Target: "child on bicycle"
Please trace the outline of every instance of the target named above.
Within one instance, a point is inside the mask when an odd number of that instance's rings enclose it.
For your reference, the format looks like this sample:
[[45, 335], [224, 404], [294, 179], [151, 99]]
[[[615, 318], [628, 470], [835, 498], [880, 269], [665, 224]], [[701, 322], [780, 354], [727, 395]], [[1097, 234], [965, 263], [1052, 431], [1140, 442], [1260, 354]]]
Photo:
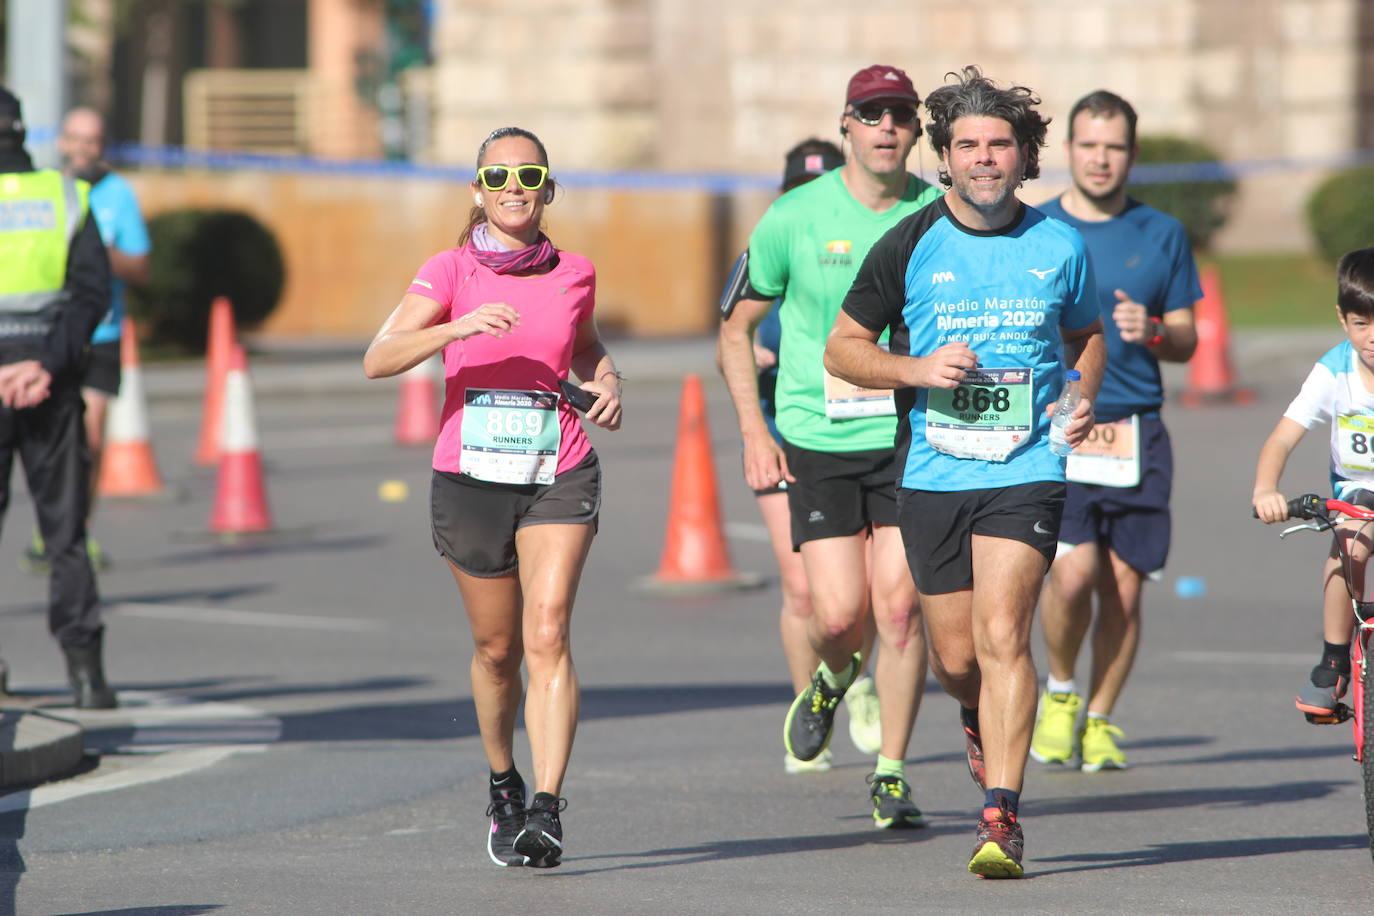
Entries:
[[[1344, 254], [1338, 265], [1337, 313], [1347, 339], [1330, 349], [1314, 366], [1300, 390], [1260, 450], [1252, 499], [1257, 516], [1268, 525], [1289, 518], [1285, 498], [1277, 488], [1287, 460], [1307, 430], [1320, 421], [1331, 422], [1330, 467], [1335, 498], [1357, 505], [1374, 507], [1374, 248], [1366, 248]], [[1299, 691], [1294, 705], [1309, 715], [1331, 715], [1346, 690], [1350, 675], [1349, 646], [1353, 629], [1350, 597], [1335, 546], [1323, 570], [1323, 649], [1321, 659]], [[1363, 574], [1373, 532], [1360, 533], [1367, 523], [1348, 521], [1337, 528], [1353, 561], [1352, 584], [1361, 600], [1365, 600]]]

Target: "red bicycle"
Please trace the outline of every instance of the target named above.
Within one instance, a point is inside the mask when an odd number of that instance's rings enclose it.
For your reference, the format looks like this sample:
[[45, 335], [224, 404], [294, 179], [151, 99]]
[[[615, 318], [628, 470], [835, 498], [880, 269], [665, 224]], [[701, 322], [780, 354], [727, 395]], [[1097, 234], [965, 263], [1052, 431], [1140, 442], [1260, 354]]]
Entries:
[[[1343, 538], [1333, 533], [1333, 538], [1356, 623], [1350, 646], [1351, 670], [1351, 706], [1339, 702], [1329, 717], [1306, 712], [1308, 721], [1319, 724], [1336, 724], [1353, 719], [1355, 761], [1361, 765], [1367, 822], [1372, 854], [1374, 856], [1374, 674], [1367, 659], [1374, 634], [1374, 601], [1361, 601], [1354, 588], [1353, 561]], [[1287, 501], [1289, 517], [1311, 520], [1304, 524], [1281, 531], [1280, 538], [1301, 530], [1334, 531], [1339, 521], [1332, 516], [1339, 515], [1366, 522], [1374, 521], [1374, 510], [1339, 500], [1308, 494]]]

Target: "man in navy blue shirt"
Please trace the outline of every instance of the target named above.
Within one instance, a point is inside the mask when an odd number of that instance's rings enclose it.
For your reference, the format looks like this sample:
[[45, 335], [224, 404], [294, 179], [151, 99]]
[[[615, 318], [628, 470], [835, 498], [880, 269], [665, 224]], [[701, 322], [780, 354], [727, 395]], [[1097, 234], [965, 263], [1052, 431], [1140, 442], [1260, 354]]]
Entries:
[[[1056, 764], [1078, 763], [1084, 772], [1125, 768], [1127, 759], [1115, 740], [1124, 735], [1108, 721], [1133, 663], [1139, 643], [1141, 584], [1164, 567], [1170, 540], [1171, 445], [1159, 413], [1164, 399], [1158, 361], [1187, 362], [1197, 345], [1192, 306], [1202, 295], [1187, 235], [1179, 221], [1126, 196], [1126, 183], [1137, 154], [1136, 113], [1126, 99], [1100, 90], [1085, 96], [1071, 108], [1067, 149], [1073, 184], [1063, 195], [1038, 209], [1074, 227], [1082, 236], [1093, 262], [1108, 350], [1108, 367], [1095, 406], [1098, 426], [1067, 462], [1068, 491], [1060, 531], [1060, 549], [1042, 597], [1042, 621], [1051, 665], [1030, 751], [1035, 760]], [[1085, 718], [1078, 724], [1082, 698], [1074, 680], [1075, 662], [1093, 621], [1093, 595], [1097, 597], [1096, 623], [1092, 628], [1092, 663]]]

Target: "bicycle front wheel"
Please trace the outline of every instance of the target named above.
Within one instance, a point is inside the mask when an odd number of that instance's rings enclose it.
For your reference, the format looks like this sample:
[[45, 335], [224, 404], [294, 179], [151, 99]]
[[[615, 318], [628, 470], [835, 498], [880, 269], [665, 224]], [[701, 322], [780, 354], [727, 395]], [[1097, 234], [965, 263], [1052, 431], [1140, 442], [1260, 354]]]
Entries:
[[1354, 686], [1360, 693], [1356, 707], [1359, 717], [1359, 726], [1356, 736], [1363, 779], [1367, 825], [1370, 842], [1371, 855], [1374, 856], [1374, 665], [1370, 664], [1368, 654], [1374, 630], [1362, 626], [1355, 635], [1353, 646], [1359, 656], [1353, 660], [1357, 667], [1352, 673], [1358, 678]]

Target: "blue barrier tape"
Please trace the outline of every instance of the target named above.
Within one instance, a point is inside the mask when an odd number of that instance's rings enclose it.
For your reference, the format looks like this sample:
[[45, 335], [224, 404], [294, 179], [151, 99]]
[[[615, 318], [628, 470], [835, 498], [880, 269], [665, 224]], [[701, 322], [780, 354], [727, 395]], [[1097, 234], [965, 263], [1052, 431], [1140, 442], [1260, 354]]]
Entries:
[[[192, 150], [181, 147], [152, 147], [126, 143], [112, 145], [108, 152], [111, 161], [123, 165], [175, 169], [201, 169], [215, 171], [250, 170], [285, 173], [369, 177], [408, 177], [468, 184], [474, 175], [467, 166], [421, 164], [401, 161], [328, 159], [298, 156]], [[1374, 163], [1374, 150], [1364, 150], [1323, 157], [1278, 157], [1235, 161], [1136, 165], [1131, 174], [1131, 184], [1185, 183], [1235, 180], [1261, 175], [1295, 171], [1344, 169]], [[572, 188], [650, 191], [704, 191], [721, 194], [745, 191], [777, 191], [777, 177], [771, 176], [709, 172], [607, 172], [577, 171], [559, 173], [556, 180]], [[1045, 169], [1040, 180], [1063, 183], [1069, 175], [1064, 169]]]

